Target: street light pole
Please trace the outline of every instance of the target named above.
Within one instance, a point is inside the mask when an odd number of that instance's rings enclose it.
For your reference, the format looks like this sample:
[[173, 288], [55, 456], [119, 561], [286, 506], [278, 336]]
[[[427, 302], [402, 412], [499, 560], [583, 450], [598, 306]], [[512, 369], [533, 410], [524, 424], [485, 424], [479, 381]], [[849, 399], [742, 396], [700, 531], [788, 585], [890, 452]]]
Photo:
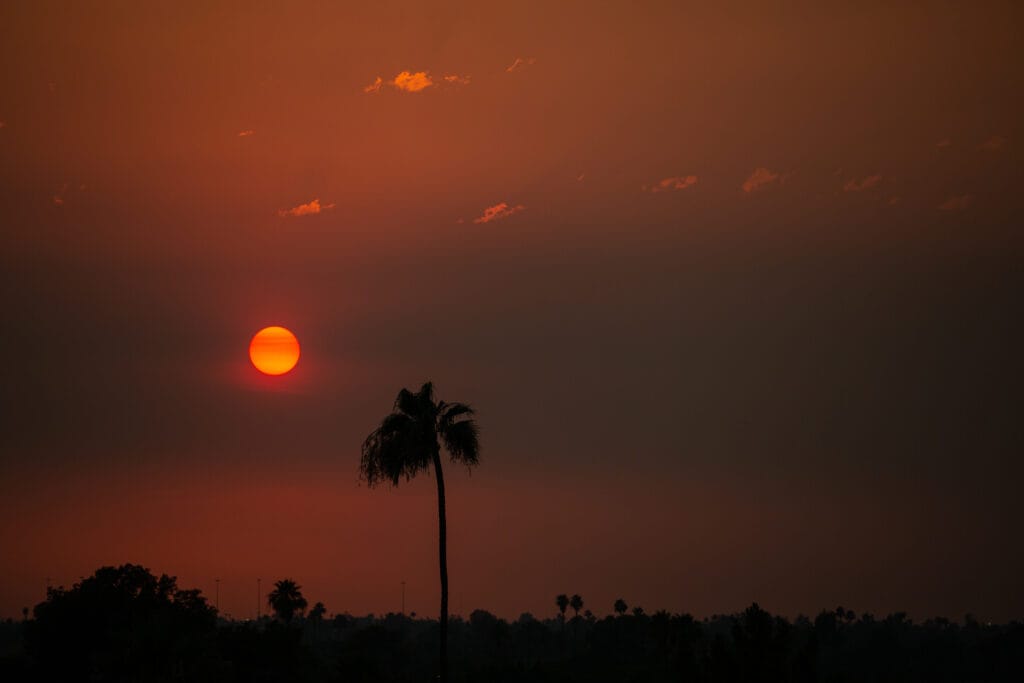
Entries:
[[261, 599], [262, 595], [261, 590], [261, 578], [257, 578], [257, 621], [259, 621], [260, 617]]
[[402, 590], [402, 608], [401, 612], [404, 617], [405, 613], [405, 587], [406, 583], [403, 579], [401, 582]]
[[215, 582], [215, 606], [219, 614], [219, 587], [220, 579], [216, 577]]

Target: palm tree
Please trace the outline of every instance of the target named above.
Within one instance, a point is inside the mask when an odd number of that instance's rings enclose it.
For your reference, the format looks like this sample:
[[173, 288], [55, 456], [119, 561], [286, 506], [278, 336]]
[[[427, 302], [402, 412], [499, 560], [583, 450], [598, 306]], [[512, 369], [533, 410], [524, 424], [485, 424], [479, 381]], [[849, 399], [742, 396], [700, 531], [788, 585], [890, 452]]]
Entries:
[[570, 600], [570, 605], [574, 610], [575, 614], [575, 618], [578, 618], [580, 609], [582, 609], [583, 605], [583, 600], [580, 595], [574, 594]]
[[560, 594], [556, 596], [556, 604], [560, 613], [560, 619], [564, 627], [566, 611], [570, 603], [569, 597], [565, 594]]
[[621, 616], [625, 614], [628, 609], [627, 603], [621, 598], [615, 600], [614, 606], [614, 610], [617, 615]]
[[285, 622], [290, 622], [296, 612], [300, 613], [304, 612], [308, 603], [301, 593], [301, 587], [294, 581], [290, 579], [283, 579], [274, 583], [274, 590], [269, 593], [267, 598], [269, 606], [273, 609], [277, 617]]
[[432, 464], [436, 478], [438, 501], [440, 578], [441, 588], [439, 664], [441, 683], [447, 680], [448, 581], [446, 550], [446, 518], [444, 482], [440, 454], [442, 441], [452, 462], [462, 464], [470, 468], [478, 463], [479, 453], [478, 428], [473, 418], [475, 412], [468, 404], [435, 402], [432, 383], [426, 382], [416, 394], [403, 388], [396, 397], [392, 413], [385, 417], [378, 428], [367, 437], [362, 446], [360, 474], [371, 487], [386, 482], [396, 487], [403, 476], [407, 482], [421, 471], [429, 471]]

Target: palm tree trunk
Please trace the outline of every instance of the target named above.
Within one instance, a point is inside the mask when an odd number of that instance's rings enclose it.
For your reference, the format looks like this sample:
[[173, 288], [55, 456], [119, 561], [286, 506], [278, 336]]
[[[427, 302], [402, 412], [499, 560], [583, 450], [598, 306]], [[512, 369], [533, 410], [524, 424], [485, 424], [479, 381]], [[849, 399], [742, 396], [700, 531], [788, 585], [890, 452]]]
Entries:
[[446, 551], [446, 523], [444, 483], [441, 462], [439, 452], [435, 451], [433, 455], [438, 495], [440, 579], [441, 583], [441, 602], [439, 622], [440, 628], [439, 663], [439, 681], [443, 683], [447, 682], [447, 641], [448, 619], [448, 581]]

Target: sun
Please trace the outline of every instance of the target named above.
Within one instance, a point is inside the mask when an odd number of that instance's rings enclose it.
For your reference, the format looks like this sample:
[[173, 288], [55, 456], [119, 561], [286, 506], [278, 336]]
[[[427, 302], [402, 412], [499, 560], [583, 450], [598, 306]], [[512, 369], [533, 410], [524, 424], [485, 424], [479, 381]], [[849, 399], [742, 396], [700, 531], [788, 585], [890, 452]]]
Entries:
[[292, 370], [298, 361], [300, 354], [300, 347], [296, 336], [288, 329], [278, 326], [270, 326], [262, 329], [252, 338], [249, 348], [249, 353], [252, 363], [259, 371], [269, 375], [282, 375]]

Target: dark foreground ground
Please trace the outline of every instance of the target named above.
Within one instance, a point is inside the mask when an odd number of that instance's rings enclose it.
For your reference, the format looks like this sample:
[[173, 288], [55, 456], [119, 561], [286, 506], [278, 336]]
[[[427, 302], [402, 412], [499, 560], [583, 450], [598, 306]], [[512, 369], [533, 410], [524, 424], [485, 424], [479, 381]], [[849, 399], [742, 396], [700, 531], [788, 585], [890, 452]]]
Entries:
[[[956, 622], [937, 618], [916, 624], [899, 613], [880, 618], [839, 608], [792, 621], [769, 614], [754, 604], [742, 613], [697, 620], [685, 614], [629, 612], [610, 617], [576, 616], [539, 620], [527, 614], [510, 623], [481, 610], [450, 622], [451, 681], [930, 681], [1024, 681], [1024, 623], [982, 624], [968, 617]], [[292, 681], [431, 681], [436, 671], [438, 622], [392, 614], [380, 618], [320, 615], [244, 622], [221, 620], [198, 592], [177, 589], [172, 577], [155, 577], [137, 567], [126, 573], [123, 568], [101, 570], [70, 590], [56, 590], [24, 620], [0, 622], [0, 681]]]

